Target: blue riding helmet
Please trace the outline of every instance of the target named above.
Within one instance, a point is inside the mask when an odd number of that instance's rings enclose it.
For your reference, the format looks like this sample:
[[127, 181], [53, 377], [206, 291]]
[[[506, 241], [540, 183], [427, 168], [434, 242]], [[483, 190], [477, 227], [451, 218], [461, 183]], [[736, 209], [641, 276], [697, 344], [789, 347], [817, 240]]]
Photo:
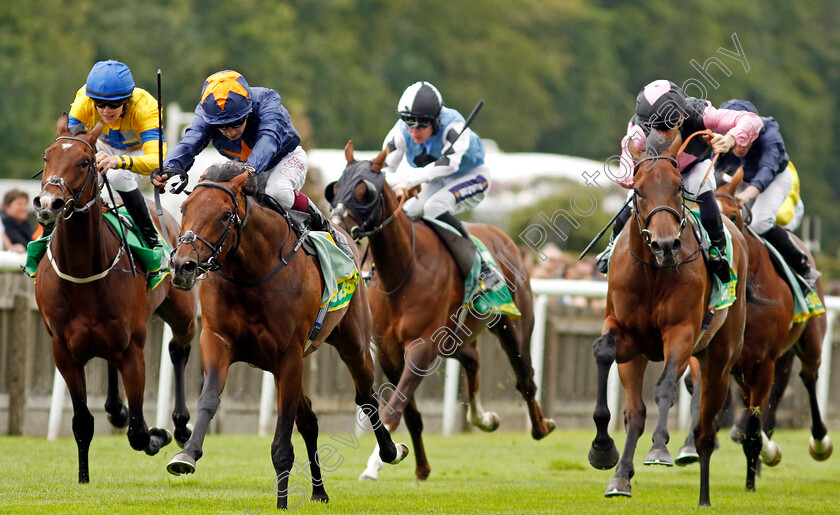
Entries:
[[90, 71], [86, 81], [86, 96], [96, 100], [109, 101], [117, 101], [129, 99], [132, 95], [135, 85], [131, 71], [126, 64], [113, 60], [97, 62]]
[[211, 125], [219, 125], [228, 124], [242, 119], [252, 111], [251, 90], [245, 78], [238, 72], [231, 70], [225, 70], [210, 75], [203, 85], [200, 102], [196, 108], [196, 113], [203, 118], [205, 122]]

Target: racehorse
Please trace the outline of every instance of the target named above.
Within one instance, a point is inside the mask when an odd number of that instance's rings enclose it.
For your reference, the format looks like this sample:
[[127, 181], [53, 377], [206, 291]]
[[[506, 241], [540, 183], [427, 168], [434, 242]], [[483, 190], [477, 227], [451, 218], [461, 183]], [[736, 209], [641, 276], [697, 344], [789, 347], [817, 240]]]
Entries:
[[[646, 409], [642, 397], [643, 374], [648, 361], [665, 361], [664, 370], [656, 384], [655, 395], [660, 417], [653, 435], [653, 445], [645, 460], [646, 464], [673, 464], [666, 446], [669, 440], [667, 425], [668, 412], [676, 400], [678, 379], [685, 370], [692, 355], [698, 358], [702, 372], [699, 417], [694, 432], [700, 464], [700, 506], [710, 505], [709, 490], [710, 457], [714, 448], [715, 432], [714, 420], [727, 395], [729, 372], [740, 355], [745, 319], [745, 281], [738, 280], [735, 289], [736, 299], [730, 307], [716, 310], [710, 320], [708, 308], [713, 282], [703, 263], [699, 241], [694, 232], [696, 223], [688, 213], [683, 200], [684, 189], [676, 158], [681, 141], [678, 135], [664, 152], [642, 153], [629, 145], [634, 159], [634, 199], [633, 220], [627, 223], [615, 244], [609, 271], [606, 312], [601, 335], [593, 344], [598, 371], [598, 392], [594, 416], [597, 432], [589, 453], [589, 461], [597, 469], [609, 469], [619, 463], [605, 496], [631, 496], [630, 480], [634, 474], [633, 458], [637, 442], [644, 429]], [[624, 451], [620, 460], [614, 442], [608, 433], [607, 381], [610, 365], [616, 363], [626, 396], [625, 423], [627, 433]], [[727, 218], [725, 223], [732, 234], [732, 265], [739, 279], [745, 278], [748, 264], [744, 239]]]
[[[183, 444], [191, 434], [186, 425], [190, 417], [184, 401], [184, 370], [196, 328], [196, 300], [193, 294], [171, 289], [168, 278], [151, 290], [147, 290], [146, 276], [133, 270], [128, 251], [114, 229], [104, 218], [95, 162], [95, 145], [102, 128], [100, 123], [90, 133], [72, 136], [68, 130], [68, 117], [65, 113], [58, 119], [56, 141], [45, 150], [42, 190], [33, 200], [39, 223], [46, 227], [54, 227], [45, 258], [38, 264], [35, 287], [36, 301], [52, 341], [55, 362], [67, 385], [73, 404], [72, 427], [79, 453], [79, 483], [89, 483], [88, 452], [94, 429], [92, 416], [87, 406], [84, 366], [91, 358], [100, 357], [108, 361], [108, 391], [105, 407], [112, 425], [123, 428], [128, 421], [127, 435], [132, 448], [154, 455], [172, 439], [165, 429], [147, 428], [142, 412], [145, 377], [144, 348], [147, 319], [155, 312], [172, 328], [173, 337], [168, 346], [175, 372], [176, 400], [173, 414], [176, 441]], [[119, 396], [117, 371], [122, 375], [128, 406], [127, 411]], [[167, 212], [165, 230], [172, 234], [178, 234], [177, 224]]]
[[[759, 454], [766, 465], [776, 465], [781, 458], [781, 452], [777, 444], [768, 439], [775, 424], [775, 412], [791, 371], [790, 362], [793, 355], [786, 356], [779, 367], [779, 361], [791, 350], [800, 357], [802, 368], [800, 375], [809, 397], [812, 417], [809, 451], [813, 458], [820, 461], [828, 458], [834, 449], [816, 401], [816, 382], [821, 361], [822, 342], [827, 330], [827, 321], [825, 315], [812, 317], [803, 322], [794, 321], [794, 300], [789, 286], [777, 270], [765, 245], [744, 221], [741, 211], [734, 195], [743, 178], [743, 172], [740, 168], [729, 183], [722, 184], [716, 191], [722, 214], [734, 221], [744, 235], [749, 253], [749, 269], [747, 277], [756, 300], [748, 300], [743, 350], [739, 361], [733, 368], [733, 374], [743, 391], [743, 399], [747, 407], [737, 425], [741, 427], [744, 450], [747, 460], [747, 490], [754, 490]], [[820, 300], [824, 303], [821, 280], [815, 288]], [[800, 248], [808, 252], [797, 238]]]
[[[398, 427], [403, 411], [414, 448], [416, 463], [415, 475], [418, 480], [425, 480], [430, 472], [422, 440], [423, 423], [414, 399], [414, 392], [423, 378], [433, 373], [443, 361], [438, 355], [458, 359], [467, 374], [468, 398], [467, 421], [485, 431], [493, 431], [499, 426], [497, 413], [483, 411], [478, 396], [478, 376], [479, 360], [474, 340], [482, 329], [488, 328], [498, 337], [516, 375], [518, 389], [527, 403], [534, 439], [542, 439], [555, 428], [554, 422], [543, 417], [537, 400], [530, 355], [530, 340], [534, 322], [532, 294], [526, 271], [515, 243], [499, 229], [483, 224], [466, 224], [470, 233], [478, 237], [498, 260], [521, 317], [513, 318], [493, 310], [483, 313], [463, 308], [464, 282], [450, 253], [436, 234], [423, 221], [410, 221], [381, 171], [388, 150], [384, 150], [371, 161], [355, 161], [353, 146], [350, 141], [345, 149], [346, 167], [340, 179], [327, 187], [326, 196], [332, 207], [331, 217], [335, 223], [344, 225], [357, 240], [367, 236], [375, 271], [370, 301], [374, 319], [374, 337], [381, 366], [394, 390], [382, 416], [383, 423], [392, 431]], [[375, 451], [360, 479], [376, 479], [380, 466]], [[350, 170], [359, 171], [365, 179], [349, 185], [355, 174]]]
[[309, 399], [304, 395], [302, 382], [303, 358], [313, 352], [325, 341], [334, 346], [347, 366], [355, 383], [357, 403], [369, 418], [379, 444], [381, 460], [396, 464], [406, 457], [408, 449], [403, 443], [396, 446], [379, 419], [376, 400], [373, 395], [374, 365], [368, 348], [372, 324], [364, 284], [359, 284], [348, 305], [327, 314], [317, 337], [307, 346], [308, 335], [317, 318], [325, 279], [316, 258], [299, 251], [301, 243], [284, 215], [251, 199], [256, 190], [256, 177], [232, 161], [209, 168], [181, 207], [183, 215], [182, 232], [172, 259], [173, 285], [186, 290], [192, 288], [198, 276], [207, 274], [199, 289], [202, 314], [200, 342], [204, 377], [193, 434], [182, 451], [169, 462], [167, 470], [176, 475], [194, 472], [196, 461], [203, 455], [202, 447], [208, 426], [217, 409], [230, 365], [240, 360], [272, 373], [275, 378], [278, 417], [270, 454], [276, 472], [277, 508], [288, 507], [288, 479], [294, 459], [291, 432], [295, 419], [305, 442], [312, 475], [312, 501], [329, 501], [322, 482], [317, 452], [318, 424]]

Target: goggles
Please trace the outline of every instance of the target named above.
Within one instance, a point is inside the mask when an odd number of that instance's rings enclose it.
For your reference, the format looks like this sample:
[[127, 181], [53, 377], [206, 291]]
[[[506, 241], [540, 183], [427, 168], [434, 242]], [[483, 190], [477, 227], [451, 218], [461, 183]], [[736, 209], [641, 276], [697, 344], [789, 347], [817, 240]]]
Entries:
[[225, 124], [218, 125], [214, 125], [214, 128], [221, 130], [233, 129], [237, 129], [244, 125], [246, 121], [247, 116], [238, 120]]
[[123, 100], [114, 102], [100, 101], [95, 101], [94, 104], [96, 108], [103, 109], [107, 108], [114, 109], [118, 109], [124, 105], [126, 101]]
[[433, 121], [432, 119], [425, 117], [419, 117], [406, 115], [402, 115], [401, 120], [406, 124], [408, 128], [413, 129], [423, 129], [431, 125]]

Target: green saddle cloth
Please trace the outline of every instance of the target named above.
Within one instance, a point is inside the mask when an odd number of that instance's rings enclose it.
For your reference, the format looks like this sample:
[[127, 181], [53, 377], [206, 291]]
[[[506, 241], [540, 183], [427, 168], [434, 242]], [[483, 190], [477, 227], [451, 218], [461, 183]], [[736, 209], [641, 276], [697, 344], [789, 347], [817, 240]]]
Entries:
[[793, 323], [799, 323], [804, 322], [811, 318], [825, 313], [825, 309], [816, 291], [806, 289], [795, 277], [790, 267], [774, 247], [762, 237], [753, 233], [765, 246], [773, 259], [781, 270], [781, 274], [788, 284], [792, 292], [794, 303], [794, 310]]
[[321, 300], [321, 307], [327, 307], [328, 312], [343, 308], [349, 303], [358, 285], [360, 276], [354, 262], [343, 252], [338, 248], [329, 234], [325, 232], [313, 231], [308, 233], [309, 242], [314, 246], [316, 256], [318, 257], [325, 282], [325, 286]]
[[[724, 285], [715, 274], [711, 274], [713, 282], [712, 291], [708, 304], [708, 308], [721, 309], [731, 306], [736, 301], [736, 294], [737, 278], [735, 270], [732, 267], [732, 257], [733, 259], [731, 233], [724, 223], [724, 229], [726, 249], [726, 259], [729, 264], [730, 276], [730, 281]], [[703, 242], [709, 242], [708, 234], [700, 220], [699, 212], [691, 210], [689, 211], [694, 218], [694, 224], [700, 232]]]
[[[465, 281], [464, 296], [462, 303], [463, 307], [474, 310], [478, 313], [486, 313], [492, 310], [498, 310], [501, 314], [514, 318], [520, 317], [521, 313], [515, 303], [505, 283], [504, 276], [501, 272], [493, 255], [481, 240], [471, 235], [471, 237], [477, 248], [471, 271]], [[480, 279], [482, 264], [482, 260], [491, 267], [499, 279], [490, 288]], [[424, 217], [424, 221], [435, 224], [448, 230], [460, 235], [458, 231], [449, 225], [435, 218], [428, 218]]]
[[[169, 268], [161, 269], [161, 262], [164, 250], [168, 252], [172, 251], [163, 243], [164, 247], [149, 248], [123, 206], [118, 206], [118, 212], [124, 223], [119, 222], [112, 209], [102, 214], [105, 218], [116, 230], [118, 234], [122, 235], [124, 226], [128, 226], [126, 238], [129, 248], [135, 258], [146, 272], [148, 289], [153, 289], [161, 283], [170, 272]], [[25, 273], [34, 278], [36, 277], [37, 268], [46, 251], [52, 235], [47, 235], [31, 242], [27, 246], [27, 255], [26, 262], [23, 268]], [[165, 241], [161, 236], [160, 241]]]

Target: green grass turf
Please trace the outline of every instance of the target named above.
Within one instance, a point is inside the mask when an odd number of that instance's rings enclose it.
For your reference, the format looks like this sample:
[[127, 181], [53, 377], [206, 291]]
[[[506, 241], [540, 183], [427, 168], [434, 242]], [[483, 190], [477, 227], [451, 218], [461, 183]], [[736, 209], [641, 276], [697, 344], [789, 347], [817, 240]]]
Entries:
[[[730, 441], [724, 431], [720, 433], [721, 447], [712, 457], [711, 484], [711, 509], [698, 509], [699, 465], [683, 468], [647, 467], [640, 464], [650, 445], [650, 432], [642, 436], [636, 455], [632, 498], [605, 498], [603, 494], [614, 471], [599, 471], [588, 466], [587, 453], [595, 430], [589, 431], [557, 431], [538, 443], [525, 433], [463, 434], [447, 438], [428, 434], [425, 439], [432, 472], [427, 482], [415, 483], [413, 453], [403, 464], [382, 468], [379, 482], [358, 482], [358, 477], [374, 444], [372, 436], [363, 434], [358, 450], [329, 437], [347, 435], [322, 433], [318, 444], [332, 444], [337, 450], [325, 463], [334, 469], [323, 476], [330, 501], [328, 505], [305, 502], [295, 509], [300, 513], [680, 513], [837, 513], [840, 509], [840, 456], [814, 463], [807, 451], [809, 434], [805, 431], [777, 431], [776, 438], [785, 455], [777, 468], [764, 467], [755, 493], [744, 492], [746, 466], [741, 448]], [[0, 437], [0, 513], [270, 513], [276, 508], [272, 482], [274, 473], [270, 458], [270, 437], [209, 435], [195, 475], [175, 477], [165, 471], [166, 462], [179, 450], [174, 443], [152, 458], [130, 449], [125, 435], [95, 436], [90, 455], [91, 483], [78, 485], [76, 444], [71, 438], [49, 443], [41, 438]], [[289, 488], [310, 488], [304, 475], [292, 474]], [[305, 463], [304, 443], [295, 432], [294, 443], [299, 464]], [[685, 434], [675, 433], [669, 447], [674, 457]], [[397, 441], [408, 441], [406, 433], [398, 433]], [[616, 443], [623, 449], [623, 434], [618, 434]]]

